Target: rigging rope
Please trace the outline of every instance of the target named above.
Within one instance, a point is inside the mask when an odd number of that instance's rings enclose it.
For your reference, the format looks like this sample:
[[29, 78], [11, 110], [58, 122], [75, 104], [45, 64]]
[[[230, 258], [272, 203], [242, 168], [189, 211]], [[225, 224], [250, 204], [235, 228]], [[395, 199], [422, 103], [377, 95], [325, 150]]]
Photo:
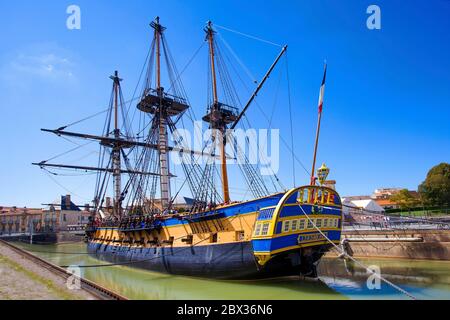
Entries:
[[286, 68], [286, 74], [288, 86], [288, 99], [289, 113], [290, 125], [291, 145], [292, 164], [293, 174], [293, 187], [297, 186], [296, 185], [296, 175], [295, 166], [294, 141], [293, 126], [292, 113], [291, 92], [291, 87], [289, 74], [288, 61], [288, 55], [287, 51], [285, 56]]
[[[152, 44], [149, 49], [145, 58], [144, 63], [139, 76], [138, 81], [133, 92], [132, 99], [135, 99], [138, 88], [143, 76], [147, 62], [151, 54], [152, 48], [153, 48], [153, 44]], [[131, 102], [133, 101], [130, 101], [126, 113], [126, 118], [128, 118], [129, 112], [131, 108]], [[133, 113], [132, 119], [130, 123], [131, 125], [134, 120], [136, 109], [135, 109]]]
[[[251, 165], [244, 151], [240, 158], [245, 160], [245, 163], [238, 162], [240, 168], [253, 195], [258, 198], [267, 195], [269, 193], [263, 177], [258, 172], [259, 164], [254, 168], [252, 163]], [[232, 86], [231, 79], [225, 67], [225, 62], [220, 52], [218, 44], [216, 43], [217, 46], [219, 71], [219, 76], [225, 79], [224, 83], [224, 87], [228, 88], [228, 93], [233, 101], [233, 105], [236, 106], [238, 102], [240, 107], [242, 107], [239, 97], [234, 87]], [[218, 33], [222, 41], [244, 70], [249, 74], [249, 70], [236, 55], [232, 49], [219, 33]], [[231, 66], [233, 70], [245, 88], [250, 92], [246, 84], [234, 66], [230, 58], [225, 54], [223, 54]], [[282, 189], [284, 189], [279, 179], [273, 170], [271, 168], [272, 174], [270, 177], [276, 191], [278, 190], [273, 179], [279, 184]], [[263, 159], [264, 157], [261, 146], [259, 149], [259, 156]], [[244, 114], [244, 118], [248, 123], [250, 128], [251, 127], [247, 117]], [[221, 68], [224, 69], [224, 77], [221, 73]], [[251, 80], [253, 81], [254, 77], [250, 75]], [[239, 153], [236, 149], [233, 154]], [[232, 98], [236, 96], [236, 100]], [[252, 153], [254, 150], [250, 150]]]
[[[298, 162], [302, 168], [303, 168], [309, 178], [312, 175], [309, 171], [299, 159], [295, 153], [294, 149], [290, 146], [289, 145], [284, 138], [280, 134], [280, 138], [282, 142], [286, 147], [293, 155], [294, 161]], [[269, 124], [269, 127], [271, 127], [273, 111], [270, 118], [270, 119], [259, 104], [257, 100], [257, 98], [255, 98], [254, 102], [256, 106], [257, 106], [261, 113], [266, 119], [266, 120]], [[247, 85], [243, 80], [232, 64], [230, 65], [234, 68], [232, 68], [236, 74], [243, 85], [245, 89], [248, 93], [251, 93]], [[291, 107], [290, 86], [290, 81], [288, 77], [289, 85], [289, 104]], [[224, 37], [220, 37], [225, 44], [226, 45], [227, 45], [223, 38]], [[230, 50], [231, 48], [228, 49], [233, 53], [232, 50]], [[230, 61], [229, 58], [228, 61]]]
[[60, 187], [70, 194], [74, 195], [85, 200], [89, 201], [91, 200], [87, 198], [79, 195], [78, 194], [73, 192], [69, 190], [61, 184], [53, 177], [55, 174], [44, 168], [41, 169], [45, 171], [43, 172], [46, 172], [49, 178]]
[[168, 91], [170, 91], [174, 85], [175, 82], [179, 81], [179, 80], [184, 73], [185, 72], [196, 57], [200, 51], [204, 46], [206, 42], [202, 42], [201, 46], [196, 50], [194, 54], [183, 69], [181, 71], [176, 78], [172, 84], [171, 82], [171, 86], [170, 86]]
[[88, 120], [95, 117], [107, 112], [109, 110], [109, 106], [108, 108], [93, 115], [74, 122], [67, 125], [63, 126], [58, 129], [58, 131], [61, 131], [67, 129], [67, 128], [75, 125]]
[[281, 45], [267, 40], [251, 35], [247, 34], [222, 26], [215, 24], [214, 25], [214, 26], [219, 28], [236, 34], [241, 35], [248, 38], [255, 40], [260, 41], [264, 43], [270, 44], [274, 46], [280, 47], [284, 47]]
[[55, 159], [63, 156], [77, 150], [90, 144], [94, 142], [95, 141], [91, 141], [87, 143], [82, 145], [78, 145], [78, 146], [67, 151], [57, 155], [45, 161], [44, 162], [44, 163], [49, 162]]
[[233, 50], [229, 44], [222, 36], [218, 31], [217, 33], [220, 38], [227, 48], [231, 53], [236, 60], [246, 73], [252, 82], [256, 84], [259, 82], [249, 69], [237, 55], [234, 50]]

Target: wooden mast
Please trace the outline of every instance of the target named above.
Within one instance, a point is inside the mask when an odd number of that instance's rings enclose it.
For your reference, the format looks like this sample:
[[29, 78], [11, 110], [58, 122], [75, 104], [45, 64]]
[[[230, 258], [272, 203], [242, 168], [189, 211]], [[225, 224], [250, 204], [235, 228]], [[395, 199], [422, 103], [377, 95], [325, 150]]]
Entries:
[[315, 173], [316, 161], [318, 145], [320, 132], [321, 123], [321, 119], [322, 113], [319, 113], [318, 118], [318, 120], [316, 132], [315, 144], [313, 157], [313, 161], [311, 173], [311, 185], [315, 185], [316, 178], [315, 177]]
[[[219, 125], [214, 125], [213, 129], [217, 129], [221, 131], [221, 135], [218, 140], [220, 149], [221, 167], [222, 186], [223, 194], [223, 199], [225, 203], [229, 203], [230, 199], [228, 177], [227, 169], [226, 148], [226, 126], [221, 120]], [[214, 31], [212, 27], [212, 22], [208, 21], [207, 30], [208, 38], [210, 59], [211, 69], [212, 85], [213, 97], [213, 107], [211, 111], [211, 115], [219, 109], [219, 104], [217, 90], [217, 83], [215, 67], [215, 59], [214, 36]], [[217, 140], [215, 133], [212, 139]]]
[[209, 46], [210, 60], [211, 66], [212, 86], [214, 103], [214, 107], [216, 107], [218, 103], [217, 84], [216, 74], [215, 69], [215, 59], [214, 38], [214, 32], [212, 28], [212, 22], [210, 21], [209, 20], [207, 29], [208, 31], [208, 40]]
[[[113, 174], [114, 196], [114, 207], [113, 209], [114, 215], [120, 217], [122, 213], [121, 206], [121, 147], [120, 143], [115, 142], [113, 146], [112, 155]], [[121, 80], [118, 76], [118, 71], [115, 71], [114, 76], [110, 76], [113, 81], [114, 101], [114, 137], [116, 141], [120, 139], [120, 130], [119, 125], [118, 114], [119, 102], [118, 104], [119, 96], [120, 82]]]
[[316, 134], [314, 152], [313, 157], [313, 161], [311, 175], [311, 185], [315, 185], [316, 183], [315, 171], [316, 163], [317, 152], [319, 140], [321, 124], [321, 120], [323, 108], [323, 101], [325, 89], [325, 85], [327, 70], [327, 65], [325, 62], [324, 69], [324, 74], [320, 92], [318, 107], [319, 107], [318, 112], [318, 120]]
[[160, 18], [156, 16], [154, 27], [155, 31], [156, 51], [156, 73], [157, 87], [157, 91], [159, 92], [161, 88], [161, 63], [160, 42], [161, 32], [162, 32], [160, 23]]
[[160, 180], [161, 206], [163, 211], [169, 207], [170, 197], [169, 163], [168, 152], [168, 141], [167, 118], [164, 102], [164, 89], [161, 85], [161, 43], [162, 33], [165, 29], [160, 23], [159, 17], [156, 17], [154, 22], [150, 25], [155, 29], [156, 61], [156, 91], [159, 98], [159, 111], [156, 115], [159, 120], [158, 127], [159, 125], [159, 136], [158, 147], [160, 162], [160, 173], [161, 175]]

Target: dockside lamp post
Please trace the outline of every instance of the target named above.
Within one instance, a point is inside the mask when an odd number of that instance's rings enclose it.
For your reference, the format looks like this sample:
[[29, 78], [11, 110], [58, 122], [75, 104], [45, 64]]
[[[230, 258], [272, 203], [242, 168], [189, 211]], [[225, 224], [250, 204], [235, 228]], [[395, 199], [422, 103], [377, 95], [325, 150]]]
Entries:
[[317, 170], [318, 179], [321, 185], [323, 185], [323, 184], [326, 180], [330, 171], [330, 170], [325, 164], [321, 164], [323, 165]]

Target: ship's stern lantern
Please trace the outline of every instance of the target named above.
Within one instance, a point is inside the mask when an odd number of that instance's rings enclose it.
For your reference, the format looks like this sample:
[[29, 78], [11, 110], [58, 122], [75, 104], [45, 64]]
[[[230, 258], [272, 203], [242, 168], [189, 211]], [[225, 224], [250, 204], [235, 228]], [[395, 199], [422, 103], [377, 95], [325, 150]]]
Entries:
[[318, 179], [321, 185], [323, 185], [327, 178], [329, 174], [330, 170], [325, 164], [321, 164], [323, 165], [317, 170]]

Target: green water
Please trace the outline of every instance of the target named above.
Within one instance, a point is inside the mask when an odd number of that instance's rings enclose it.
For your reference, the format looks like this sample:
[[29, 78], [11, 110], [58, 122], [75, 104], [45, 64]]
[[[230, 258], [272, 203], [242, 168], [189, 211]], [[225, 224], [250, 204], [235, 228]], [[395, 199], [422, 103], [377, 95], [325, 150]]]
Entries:
[[[363, 299], [409, 299], [405, 295], [385, 284], [372, 290], [367, 287], [368, 274], [363, 269], [346, 267], [342, 260], [334, 259], [322, 259], [319, 267], [320, 281], [303, 280], [297, 277], [252, 281], [221, 281], [168, 275], [122, 266], [94, 268], [81, 268], [81, 276], [132, 299], [150, 299], [155, 300], [176, 299], [212, 299], [216, 300], [239, 299], [284, 299], [288, 300]], [[367, 265], [374, 265], [379, 267], [382, 275], [420, 299], [450, 299], [450, 262], [399, 260], [366, 260], [360, 260]], [[105, 263], [86, 254], [86, 245], [82, 243], [45, 246], [17, 244], [57, 265], [76, 265], [85, 266]]]

